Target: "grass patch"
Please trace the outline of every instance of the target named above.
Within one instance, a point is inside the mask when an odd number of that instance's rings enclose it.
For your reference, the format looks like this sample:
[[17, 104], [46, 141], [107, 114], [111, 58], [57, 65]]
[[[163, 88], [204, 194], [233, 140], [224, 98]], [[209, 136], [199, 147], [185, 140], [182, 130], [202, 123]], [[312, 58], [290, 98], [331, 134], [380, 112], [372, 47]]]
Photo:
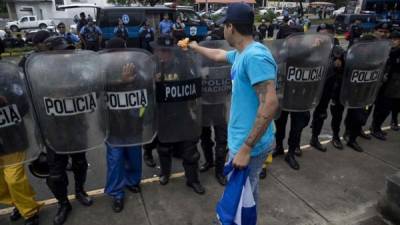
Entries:
[[30, 46], [25, 46], [27, 47], [19, 48], [6, 48], [4, 53], [2, 53], [2, 57], [14, 56], [18, 56], [23, 55], [26, 53], [34, 50], [34, 48]]

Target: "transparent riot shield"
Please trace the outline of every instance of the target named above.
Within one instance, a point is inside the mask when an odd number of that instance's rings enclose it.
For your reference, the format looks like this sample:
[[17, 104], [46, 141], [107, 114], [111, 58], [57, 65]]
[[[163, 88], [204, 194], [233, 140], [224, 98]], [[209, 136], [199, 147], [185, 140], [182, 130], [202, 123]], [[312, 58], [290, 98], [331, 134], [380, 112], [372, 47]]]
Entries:
[[171, 143], [189, 140], [193, 140], [199, 138], [201, 131], [201, 75], [199, 67], [195, 62], [195, 55], [190, 51], [186, 51], [176, 47], [167, 47], [156, 45], [154, 48], [154, 53], [158, 59], [160, 68], [159, 69], [160, 73], [156, 77], [156, 91], [158, 127], [158, 131], [157, 136], [159, 141], [163, 143]]
[[36, 124], [34, 120], [34, 113], [29, 96], [28, 88], [27, 88], [23, 79], [23, 75], [19, 73], [17, 65], [10, 63], [0, 62], [0, 168], [13, 165], [16, 165], [31, 161], [35, 159], [40, 151], [40, 146], [35, 136]]
[[[213, 61], [198, 54], [197, 64], [199, 62], [202, 73], [202, 125], [205, 126], [220, 125], [227, 124], [229, 107], [229, 101], [231, 94], [232, 85], [230, 73], [231, 73], [231, 65], [225, 63], [221, 63]], [[222, 40], [212, 40], [210, 41], [205, 41], [200, 43], [200, 45], [209, 48], [228, 50], [232, 49], [226, 41]]]
[[350, 108], [360, 108], [374, 103], [377, 94], [382, 84], [383, 74], [384, 68], [390, 52], [390, 42], [385, 40], [378, 40], [376, 41], [372, 41], [360, 42], [353, 44], [347, 52], [344, 75], [341, 89], [340, 100], [343, 105]]
[[141, 145], [152, 141], [156, 132], [156, 116], [155, 112], [156, 106], [155, 98], [154, 79], [156, 72], [157, 66], [153, 56], [149, 52], [138, 49], [118, 49], [114, 50], [106, 50], [99, 53], [102, 71], [106, 74], [106, 101], [108, 112], [108, 134], [107, 143], [112, 146], [128, 146]]
[[104, 76], [99, 67], [99, 58], [97, 54], [90, 51], [54, 51], [52, 52], [37, 53], [30, 56], [27, 61], [25, 67], [27, 78], [31, 91], [34, 106], [46, 147], [60, 154], [66, 154], [87, 151], [98, 147], [103, 146], [105, 137], [105, 117], [104, 119], [105, 109], [104, 87], [105, 81]]
[[322, 34], [303, 34], [290, 36], [284, 41], [285, 55], [285, 71], [283, 74], [278, 91], [281, 98], [280, 104], [282, 109], [288, 111], [307, 111], [313, 109], [318, 103], [321, 96], [326, 77], [327, 69], [329, 65], [329, 59], [333, 46], [333, 40], [330, 36]]

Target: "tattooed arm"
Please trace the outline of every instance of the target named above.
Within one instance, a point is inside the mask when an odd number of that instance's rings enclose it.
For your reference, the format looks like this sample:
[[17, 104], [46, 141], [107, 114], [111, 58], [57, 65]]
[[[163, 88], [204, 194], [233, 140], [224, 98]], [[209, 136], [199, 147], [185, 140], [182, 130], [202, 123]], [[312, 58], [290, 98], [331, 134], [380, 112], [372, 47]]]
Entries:
[[269, 81], [264, 81], [255, 85], [254, 88], [257, 94], [259, 101], [259, 105], [256, 118], [252, 129], [249, 135], [236, 156], [233, 161], [234, 166], [238, 168], [243, 168], [247, 166], [250, 160], [250, 154], [252, 149], [259, 140], [263, 135], [272, 121], [279, 104], [275, 89], [275, 83], [271, 80], [267, 80]]

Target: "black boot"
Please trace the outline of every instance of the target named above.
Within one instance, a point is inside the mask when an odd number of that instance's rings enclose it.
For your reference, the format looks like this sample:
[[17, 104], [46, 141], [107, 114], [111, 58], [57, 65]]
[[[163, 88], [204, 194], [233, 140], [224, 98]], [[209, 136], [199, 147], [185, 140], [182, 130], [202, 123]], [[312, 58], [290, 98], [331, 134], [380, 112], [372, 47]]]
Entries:
[[162, 185], [167, 185], [169, 182], [169, 176], [163, 175], [161, 175], [159, 179], [159, 183]]
[[336, 148], [340, 150], [344, 149], [343, 148], [343, 145], [339, 137], [337, 136], [333, 136], [332, 141], [332, 145]]
[[321, 144], [317, 136], [312, 136], [310, 141], [310, 145], [318, 150], [322, 152], [326, 152], [327, 150], [327, 148]]
[[37, 213], [36, 215], [35, 215], [31, 217], [26, 219], [24, 224], [27, 225], [39, 225], [39, 217]]
[[118, 199], [116, 197], [113, 201], [112, 208], [115, 213], [119, 213], [123, 210], [124, 206], [124, 201], [123, 197], [122, 199]]
[[76, 192], [75, 196], [76, 198], [82, 205], [87, 206], [91, 206], [93, 203], [93, 201], [91, 197], [89, 196], [88, 195], [85, 191], [78, 191], [80, 192]]
[[296, 147], [294, 150], [294, 154], [299, 157], [303, 156], [302, 155], [302, 151], [300, 147]]
[[215, 176], [219, 184], [222, 184], [220, 185], [225, 186], [227, 182], [226, 178], [223, 174], [219, 173], [216, 173]]
[[300, 168], [299, 164], [298, 163], [295, 158], [295, 155], [292, 153], [288, 153], [285, 158], [285, 160], [289, 165], [292, 169], [297, 170], [301, 169]]
[[355, 141], [350, 141], [347, 143], [347, 147], [348, 146], [354, 150], [358, 152], [362, 152], [364, 151], [360, 145]]
[[12, 221], [16, 221], [20, 219], [21, 217], [21, 215], [18, 209], [15, 207], [11, 213], [10, 216], [10, 220]]
[[371, 128], [371, 135], [376, 138], [380, 140], [384, 141], [386, 140], [385, 133], [384, 135], [383, 131], [376, 129]]
[[364, 130], [361, 130], [360, 133], [360, 137], [365, 138], [363, 139], [369, 140], [373, 137], [370, 136], [372, 135], [366, 134]]
[[205, 188], [198, 182], [194, 183], [187, 183], [187, 186], [192, 188], [194, 192], [200, 195], [206, 194], [205, 193]]
[[69, 214], [72, 209], [72, 207], [69, 201], [66, 201], [62, 203], [59, 203], [58, 210], [53, 222], [54, 225], [60, 225], [64, 224], [67, 219]]
[[273, 157], [274, 158], [280, 155], [284, 155], [284, 150], [282, 145], [276, 145], [275, 149], [272, 155]]
[[205, 172], [209, 170], [210, 168], [214, 167], [214, 164], [209, 162], [205, 162], [200, 168], [200, 172]]

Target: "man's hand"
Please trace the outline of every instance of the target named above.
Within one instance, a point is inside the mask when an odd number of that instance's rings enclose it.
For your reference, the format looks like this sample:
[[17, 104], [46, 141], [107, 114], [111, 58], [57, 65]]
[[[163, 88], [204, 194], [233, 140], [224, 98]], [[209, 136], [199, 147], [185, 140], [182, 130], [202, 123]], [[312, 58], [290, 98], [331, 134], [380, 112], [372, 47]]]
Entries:
[[248, 165], [250, 161], [250, 157], [251, 147], [250, 147], [246, 144], [244, 144], [236, 155], [233, 160], [233, 165], [234, 167], [239, 169], [243, 169]]
[[132, 63], [130, 63], [123, 66], [122, 79], [122, 80], [126, 82], [130, 82], [134, 80], [136, 76], [135, 65]]
[[199, 46], [197, 42], [195, 41], [191, 41], [188, 46], [190, 47], [188, 48], [194, 49]]

